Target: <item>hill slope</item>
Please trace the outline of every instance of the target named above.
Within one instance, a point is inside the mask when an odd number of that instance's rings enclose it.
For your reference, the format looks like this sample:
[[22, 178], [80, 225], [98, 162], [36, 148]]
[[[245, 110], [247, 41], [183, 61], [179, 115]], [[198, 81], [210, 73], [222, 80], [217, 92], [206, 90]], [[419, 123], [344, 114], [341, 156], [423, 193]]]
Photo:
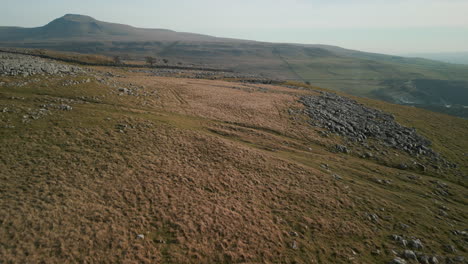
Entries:
[[463, 64], [468, 65], [468, 52], [466, 51], [464, 52], [456, 52], [436, 53], [426, 53], [408, 54], [404, 56], [413, 57], [418, 57], [441, 61], [450, 63]]
[[[275, 86], [176, 77], [155, 77], [154, 73], [136, 72], [131, 69], [96, 67], [81, 71], [69, 66], [54, 66], [54, 62], [3, 54], [2, 62], [16, 60], [37, 68], [40, 74], [24, 77], [8, 70], [9, 76], [0, 76], [0, 243], [0, 262], [44, 262], [53, 263], [76, 262], [213, 263], [385, 263], [399, 256], [411, 259], [410, 250], [421, 259], [435, 257], [440, 263], [456, 261], [467, 255], [466, 225], [468, 213], [466, 191], [468, 121], [409, 107], [394, 105], [368, 99], [354, 98], [363, 106], [393, 114], [398, 122], [431, 141], [431, 148], [444, 159], [459, 165], [456, 169], [425, 160], [424, 154], [412, 155], [399, 149], [375, 143], [371, 136], [360, 144], [314, 125], [299, 98], [323, 96], [323, 89], [307, 86]], [[351, 151], [343, 151], [337, 152], [337, 144]], [[338, 111], [329, 118], [343, 117]]]

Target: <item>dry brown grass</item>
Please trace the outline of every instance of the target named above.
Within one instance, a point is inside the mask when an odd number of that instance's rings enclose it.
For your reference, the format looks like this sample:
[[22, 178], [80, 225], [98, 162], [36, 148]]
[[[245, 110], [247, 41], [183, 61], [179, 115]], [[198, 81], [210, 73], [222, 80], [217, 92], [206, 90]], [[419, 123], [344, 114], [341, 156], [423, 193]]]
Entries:
[[[214, 81], [149, 77], [112, 69], [127, 77], [115, 79], [120, 82], [144, 85], [144, 91], [158, 91], [154, 95], [145, 97], [119, 96], [110, 92], [111, 88], [93, 83], [70, 88], [52, 86], [47, 92], [58, 97], [75, 98], [81, 93], [100, 95], [101, 102], [74, 105], [74, 111], [58, 112], [27, 125], [17, 123], [14, 129], [0, 128], [0, 261], [7, 263], [266, 263], [379, 263], [391, 259], [391, 249], [401, 249], [387, 237], [396, 232], [421, 238], [427, 252], [442, 254], [442, 245], [455, 242], [449, 230], [465, 228], [467, 210], [466, 188], [448, 181], [452, 196], [441, 198], [433, 194], [433, 176], [401, 171], [349, 155], [331, 153], [326, 149], [341, 139], [318, 137], [318, 131], [307, 124], [305, 116], [290, 116], [288, 108], [302, 108], [296, 101], [298, 95], [314, 92], [264, 85], [254, 85]], [[0, 105], [20, 104], [8, 96], [20, 94], [29, 97], [20, 103], [34, 109], [45, 96], [32, 84], [23, 88], [0, 88]], [[439, 219], [438, 210], [442, 204], [450, 207], [449, 217]], [[392, 184], [388, 186], [375, 183], [374, 178], [392, 179]], [[379, 214], [379, 221], [374, 223], [366, 218], [366, 213]], [[122, 134], [116, 128], [116, 124], [129, 124]], [[463, 242], [456, 242], [459, 252], [466, 253]], [[409, 230], [398, 230], [398, 223], [409, 224]], [[408, 173], [421, 179], [413, 182], [407, 178]], [[336, 173], [343, 177], [339, 182], [331, 176]], [[444, 128], [439, 127], [433, 131], [437, 136]], [[382, 250], [380, 255], [370, 254], [375, 249]], [[146, 235], [144, 239], [137, 239], [138, 234]], [[16, 120], [12, 115], [3, 119]], [[322, 167], [325, 162], [330, 170]], [[295, 240], [297, 248], [291, 247]]]

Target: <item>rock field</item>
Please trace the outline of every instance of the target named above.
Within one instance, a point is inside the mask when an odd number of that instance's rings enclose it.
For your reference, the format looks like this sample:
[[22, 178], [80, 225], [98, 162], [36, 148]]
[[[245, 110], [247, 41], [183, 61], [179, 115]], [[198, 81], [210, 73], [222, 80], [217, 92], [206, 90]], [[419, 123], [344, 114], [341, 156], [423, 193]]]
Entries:
[[[442, 158], [430, 148], [431, 142], [417, 133], [415, 129], [402, 126], [395, 121], [393, 116], [378, 110], [366, 107], [351, 99], [337, 95], [333, 93], [321, 92], [321, 96], [306, 96], [299, 99], [306, 107], [306, 113], [310, 116], [312, 125], [325, 128], [331, 132], [345, 137], [352, 142], [359, 142], [363, 143], [369, 138], [377, 140], [380, 144], [407, 152], [412, 155], [425, 156], [432, 160], [444, 162]], [[340, 152], [347, 152], [345, 149]], [[448, 166], [452, 164], [444, 164]]]
[[64, 74], [73, 75], [84, 72], [80, 67], [64, 64], [53, 62], [52, 61], [31, 56], [15, 54], [11, 53], [0, 52], [0, 75], [7, 76], [14, 76], [19, 75], [26, 76], [40, 74]]

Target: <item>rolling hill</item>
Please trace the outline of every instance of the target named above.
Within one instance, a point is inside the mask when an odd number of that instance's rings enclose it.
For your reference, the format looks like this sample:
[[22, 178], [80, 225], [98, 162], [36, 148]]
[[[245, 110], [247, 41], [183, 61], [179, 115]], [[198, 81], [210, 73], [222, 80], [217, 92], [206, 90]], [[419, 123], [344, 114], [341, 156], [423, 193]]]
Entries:
[[449, 63], [462, 64], [468, 65], [468, 52], [466, 51], [464, 52], [456, 52], [434, 53], [424, 53], [408, 54], [404, 56], [413, 57], [418, 57], [425, 58], [433, 60], [436, 60]]
[[[468, 66], [452, 64], [418, 58], [410, 58], [363, 52], [325, 45], [310, 45], [279, 43], [270, 43], [222, 38], [188, 33], [183, 33], [162, 29], [144, 29], [118, 24], [102, 22], [86, 16], [76, 15], [66, 15], [42, 27], [34, 28], [24, 28], [0, 27], [0, 46], [59, 50], [93, 54], [118, 55], [133, 60], [144, 60], [144, 56], [153, 56], [167, 59], [171, 62], [207, 65], [234, 70], [243, 73], [255, 73], [271, 78], [309, 82], [315, 85], [349, 93], [355, 95], [385, 100], [389, 102], [420, 107], [468, 118], [468, 99], [465, 95], [468, 88]], [[466, 99], [453, 101], [449, 98]], [[412, 85], [402, 85], [409, 82]], [[451, 89], [455, 85], [458, 89]]]
[[387, 263], [464, 263], [468, 251], [466, 226], [468, 214], [467, 180], [468, 166], [468, 120], [406, 106], [396, 105], [293, 82], [271, 85], [240, 82], [223, 78], [214, 81], [210, 72], [201, 79], [199, 71], [168, 72], [158, 69], [97, 66], [84, 67], [30, 56], [0, 52], [0, 237], [0, 263], [347, 263], [364, 264]]
[[44, 41], [77, 40], [81, 41], [85, 40], [126, 41], [132, 40], [143, 41], [159, 40], [170, 41], [223, 41], [223, 39], [198, 34], [182, 33], [164, 29], [149, 29], [137, 28], [126, 25], [99, 21], [91, 17], [87, 16], [71, 14], [68, 14], [60, 18], [56, 19], [44, 26], [35, 28], [0, 27], [0, 41], [14, 42], [17, 41]]

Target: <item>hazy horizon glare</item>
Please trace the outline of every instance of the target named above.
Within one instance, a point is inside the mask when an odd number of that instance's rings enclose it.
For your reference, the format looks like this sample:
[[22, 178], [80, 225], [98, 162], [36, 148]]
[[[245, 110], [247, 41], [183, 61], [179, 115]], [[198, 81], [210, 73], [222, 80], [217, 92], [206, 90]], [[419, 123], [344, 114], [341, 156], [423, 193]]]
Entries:
[[40, 2], [29, 0], [16, 0], [5, 3], [0, 11], [0, 26], [36, 27], [45, 25], [52, 20], [69, 13], [87, 15], [102, 21], [126, 24], [138, 27], [153, 28], [161, 28], [224, 37], [255, 40], [259, 41], [334, 45], [357, 50], [391, 54], [468, 51], [468, 18], [465, 14], [468, 9], [468, 0], [397, 0], [393, 1], [375, 0], [289, 0], [248, 0], [228, 1], [202, 0], [197, 1], [183, 0], [164, 1], [136, 0], [131, 2], [123, 0], [102, 0], [97, 2], [90, 0], [74, 1], [46, 0]]

